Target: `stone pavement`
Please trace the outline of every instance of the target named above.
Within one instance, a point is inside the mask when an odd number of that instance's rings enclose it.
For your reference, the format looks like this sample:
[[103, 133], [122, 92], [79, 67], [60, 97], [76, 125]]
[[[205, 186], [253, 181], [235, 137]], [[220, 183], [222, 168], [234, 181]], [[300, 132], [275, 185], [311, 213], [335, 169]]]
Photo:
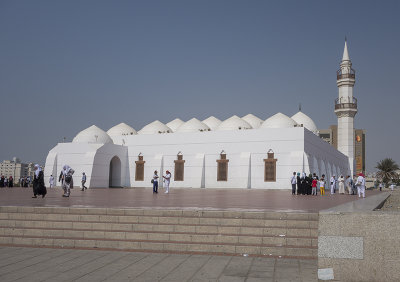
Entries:
[[235, 256], [187, 255], [156, 253], [124, 252], [64, 249], [7, 247], [0, 247], [0, 281], [4, 282], [13, 281], [86, 281], [167, 281], [175, 282], [188, 281], [227, 281], [231, 282], [240, 281], [254, 282], [259, 281], [280, 281], [284, 282], [297, 281], [305, 282], [312, 281], [317, 281], [317, 264], [316, 260], [281, 259]]
[[[323, 196], [299, 195], [292, 195], [290, 190], [243, 189], [211, 189], [189, 188], [171, 188], [170, 194], [164, 194], [161, 188], [159, 194], [153, 194], [151, 188], [137, 188], [119, 189], [113, 188], [98, 189], [94, 188], [83, 191], [75, 186], [69, 198], [61, 197], [62, 193], [61, 188], [48, 189], [48, 193], [44, 199], [40, 197], [32, 199], [32, 188], [6, 188], [0, 189], [0, 206], [54, 207], [60, 207], [135, 208], [190, 209], [209, 210], [245, 210], [268, 211], [299, 212], [315, 212], [337, 206], [347, 202], [358, 200], [357, 196], [350, 195], [328, 194]], [[366, 197], [379, 193], [379, 191], [366, 191]]]

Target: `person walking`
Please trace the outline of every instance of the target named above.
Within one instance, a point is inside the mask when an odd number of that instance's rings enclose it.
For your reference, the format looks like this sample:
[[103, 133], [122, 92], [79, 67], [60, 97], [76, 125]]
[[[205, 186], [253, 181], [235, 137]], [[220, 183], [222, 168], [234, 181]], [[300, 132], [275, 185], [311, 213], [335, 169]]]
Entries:
[[335, 175], [333, 175], [330, 180], [330, 184], [331, 194], [335, 194], [335, 190], [336, 182]]
[[321, 197], [323, 195], [325, 195], [325, 183], [326, 185], [325, 179], [325, 175], [323, 174], [319, 182], [320, 192]]
[[292, 191], [292, 195], [295, 195], [296, 193], [296, 172], [293, 172], [293, 174], [291, 178]]
[[2, 175], [0, 179], [0, 187], [3, 188], [4, 186], [5, 177]]
[[299, 195], [301, 191], [301, 183], [300, 172], [298, 172], [296, 177], [297, 187], [297, 195]]
[[13, 178], [11, 175], [9, 178], [8, 185], [11, 189], [13, 186]]
[[347, 175], [345, 182], [345, 186], [349, 195], [353, 194], [352, 193], [352, 177], [351, 179], [350, 175]]
[[64, 177], [63, 186], [64, 194], [61, 196], [65, 197], [69, 197], [70, 195], [70, 189], [73, 188], [73, 179], [72, 174], [73, 176], [74, 171], [72, 168], [67, 165], [64, 165], [63, 168], [63, 179]]
[[317, 187], [318, 181], [316, 177], [315, 178], [315, 174], [312, 180], [312, 195], [317, 195]]
[[8, 180], [7, 175], [4, 179], [4, 187], [8, 187]]
[[357, 179], [356, 175], [353, 175], [352, 181], [353, 179], [352, 191], [352, 195], [357, 195], [357, 189], [356, 185]]
[[164, 177], [163, 175], [165, 188], [167, 190], [164, 192], [168, 194], [169, 192], [169, 188], [170, 182], [171, 174], [167, 169], [166, 174]]
[[157, 195], [158, 191], [158, 180], [159, 178], [157, 170], [155, 170], [153, 176], [152, 180], [153, 188], [153, 193], [156, 193]]
[[49, 179], [49, 186], [51, 190], [54, 186], [54, 178], [52, 174]]
[[360, 198], [362, 194], [363, 199], [364, 197], [365, 199], [365, 179], [363, 173], [360, 173], [357, 179], [356, 186], [357, 187], [358, 197]]
[[381, 181], [379, 184], [379, 190], [382, 191], [383, 185]]
[[42, 195], [42, 198], [44, 198], [47, 193], [47, 190], [44, 184], [44, 177], [43, 172], [39, 165], [35, 163], [34, 167], [34, 171], [33, 188], [33, 193], [35, 195], [31, 198], [37, 198], [37, 195]]
[[61, 182], [61, 187], [63, 187], [64, 183], [64, 175], [63, 170], [61, 170], [58, 180], [58, 182]]
[[345, 194], [344, 183], [344, 178], [342, 174], [339, 178], [339, 194]]
[[81, 184], [82, 182], [82, 187], [81, 191], [84, 191], [86, 189], [87, 191], [87, 187], [85, 186], [86, 180], [86, 175], [84, 171], [82, 174]]
[[306, 176], [306, 193], [307, 195], [311, 195], [312, 193], [312, 182], [313, 179], [312, 176], [311, 172], [308, 176], [307, 178]]

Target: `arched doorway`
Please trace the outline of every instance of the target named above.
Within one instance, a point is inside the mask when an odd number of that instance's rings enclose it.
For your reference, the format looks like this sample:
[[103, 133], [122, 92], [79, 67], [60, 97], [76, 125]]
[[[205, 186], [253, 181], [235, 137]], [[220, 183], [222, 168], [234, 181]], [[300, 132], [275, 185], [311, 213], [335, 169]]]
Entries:
[[109, 176], [109, 187], [115, 188], [119, 188], [122, 187], [121, 182], [121, 171], [122, 173], [121, 167], [121, 163], [120, 159], [116, 156], [115, 156], [111, 159], [110, 163]]

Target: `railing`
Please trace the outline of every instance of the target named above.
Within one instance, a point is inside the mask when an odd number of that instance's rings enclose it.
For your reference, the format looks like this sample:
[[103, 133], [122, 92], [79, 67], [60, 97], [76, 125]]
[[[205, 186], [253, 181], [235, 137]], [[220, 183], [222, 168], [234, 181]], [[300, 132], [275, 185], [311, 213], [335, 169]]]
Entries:
[[350, 97], [343, 97], [335, 99], [335, 110], [338, 109], [357, 109], [357, 99], [353, 97], [350, 100]]
[[355, 79], [355, 74], [347, 73], [349, 74], [337, 74], [337, 80], [345, 79], [352, 78], [350, 79]]
[[337, 72], [337, 80], [346, 79], [355, 79], [355, 70], [351, 68], [347, 70], [347, 73], [342, 73], [342, 69], [339, 69]]

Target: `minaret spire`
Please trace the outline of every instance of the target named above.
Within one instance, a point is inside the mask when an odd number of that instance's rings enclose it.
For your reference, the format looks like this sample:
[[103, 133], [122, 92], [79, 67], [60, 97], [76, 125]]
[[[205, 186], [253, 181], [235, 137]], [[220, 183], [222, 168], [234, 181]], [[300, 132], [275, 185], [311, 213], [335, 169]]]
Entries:
[[342, 62], [345, 61], [350, 61], [350, 58], [348, 53], [347, 44], [347, 40], [345, 37], [345, 42], [344, 49], [343, 53]]

